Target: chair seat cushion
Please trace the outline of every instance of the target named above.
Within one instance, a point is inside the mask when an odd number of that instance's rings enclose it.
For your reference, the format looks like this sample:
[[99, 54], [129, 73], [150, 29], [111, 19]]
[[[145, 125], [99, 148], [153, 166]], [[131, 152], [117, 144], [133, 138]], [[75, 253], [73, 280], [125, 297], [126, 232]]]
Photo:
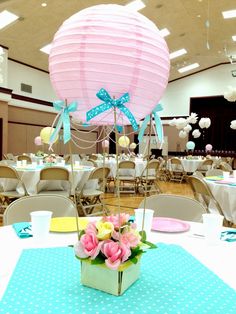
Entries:
[[7, 196], [9, 198], [19, 198], [23, 196], [25, 196], [25, 194], [18, 193], [17, 191], [3, 191], [5, 192], [1, 192], [0, 194], [4, 196]]
[[49, 190], [51, 191], [47, 190], [49, 191], [42, 191], [38, 193], [40, 195], [45, 194], [43, 195], [51, 194], [49, 195], [53, 194], [60, 195], [68, 197], [70, 196], [70, 193], [67, 191]]
[[119, 180], [123, 181], [121, 180], [127, 180], [134, 181], [135, 179], [135, 177], [131, 176], [119, 176]]
[[82, 196], [87, 197], [92, 196], [92, 197], [94, 196], [98, 196], [103, 194], [103, 191], [90, 189], [86, 189], [84, 190], [83, 191]]

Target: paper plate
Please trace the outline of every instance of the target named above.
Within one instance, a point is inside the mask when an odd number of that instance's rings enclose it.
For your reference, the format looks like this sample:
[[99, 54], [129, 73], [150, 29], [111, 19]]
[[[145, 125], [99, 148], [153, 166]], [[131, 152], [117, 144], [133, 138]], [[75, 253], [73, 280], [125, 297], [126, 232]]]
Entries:
[[190, 229], [190, 225], [184, 221], [172, 218], [162, 217], [154, 217], [153, 220], [152, 226], [152, 230], [157, 231], [171, 233], [180, 232], [184, 232], [189, 230]]
[[[50, 231], [53, 232], [76, 232], [77, 230], [76, 218], [74, 217], [57, 217], [51, 219]], [[79, 228], [80, 230], [85, 229], [89, 221], [86, 217], [84, 218], [78, 218]]]

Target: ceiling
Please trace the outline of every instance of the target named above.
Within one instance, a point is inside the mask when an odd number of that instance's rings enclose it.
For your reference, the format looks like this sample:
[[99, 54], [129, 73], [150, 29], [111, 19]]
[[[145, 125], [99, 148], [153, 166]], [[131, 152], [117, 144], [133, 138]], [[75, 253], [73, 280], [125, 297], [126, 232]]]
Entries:
[[[232, 39], [232, 35], [236, 35], [236, 18], [224, 20], [221, 12], [229, 10], [236, 9], [236, 0], [143, 0], [147, 6], [139, 12], [153, 21], [159, 29], [168, 28], [171, 34], [165, 38], [170, 51], [171, 52], [184, 48], [187, 50], [187, 54], [171, 60], [170, 81], [184, 76], [213, 66], [222, 63], [230, 61], [228, 56], [232, 55], [236, 55], [236, 43]], [[118, 0], [114, 1], [110, 0], [41, 0], [0, 0], [0, 12], [5, 9], [20, 16], [18, 21], [0, 31], [0, 44], [9, 48], [9, 57], [27, 64], [48, 71], [48, 55], [39, 51], [40, 48], [51, 42], [55, 33], [63, 21], [75, 13], [87, 7], [104, 3], [114, 3], [124, 5], [130, 1], [124, 0]], [[180, 74], [177, 70], [182, 67], [197, 62], [201, 66], [194, 70]], [[41, 2], [47, 2], [46, 8], [41, 6]], [[206, 25], [206, 21], [209, 21], [209, 29]], [[210, 44], [207, 49], [207, 42]]]

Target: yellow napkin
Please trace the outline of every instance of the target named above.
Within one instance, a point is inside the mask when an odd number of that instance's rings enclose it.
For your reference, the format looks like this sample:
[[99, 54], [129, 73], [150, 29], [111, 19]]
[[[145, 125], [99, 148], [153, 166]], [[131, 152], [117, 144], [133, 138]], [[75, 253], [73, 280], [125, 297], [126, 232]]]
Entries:
[[[53, 232], [76, 232], [77, 230], [76, 218], [74, 217], [57, 217], [51, 219], [50, 231]], [[81, 218], [78, 218], [79, 231], [85, 229], [88, 224], [89, 220], [85, 217]]]

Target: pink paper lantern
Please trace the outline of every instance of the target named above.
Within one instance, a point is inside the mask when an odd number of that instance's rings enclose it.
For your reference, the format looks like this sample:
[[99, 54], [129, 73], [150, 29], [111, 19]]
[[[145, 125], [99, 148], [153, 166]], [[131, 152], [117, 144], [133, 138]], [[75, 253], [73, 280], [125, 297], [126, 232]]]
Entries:
[[[165, 41], [161, 36], [155, 24], [138, 12], [133, 12], [124, 6], [110, 4], [90, 7], [79, 12], [72, 16], [64, 22], [55, 35], [53, 40], [49, 58], [50, 79], [59, 99], [67, 99], [68, 103], [78, 101], [78, 111], [71, 114], [78, 119], [86, 123], [86, 112], [103, 102], [96, 97], [97, 92], [102, 88], [106, 89], [110, 96], [117, 99], [128, 91], [131, 101], [125, 104], [138, 121], [150, 113], [157, 104], [162, 96], [168, 82], [169, 70], [170, 65], [168, 48]], [[92, 119], [89, 123], [99, 125], [114, 125], [114, 110], [110, 109]], [[129, 120], [118, 110], [117, 125], [130, 124]]]
[[109, 147], [109, 141], [108, 140], [104, 140], [103, 142], [102, 140], [102, 147], [107, 148]]
[[211, 144], [207, 144], [205, 147], [205, 150], [208, 151], [212, 151], [213, 146]]
[[39, 146], [42, 145], [42, 141], [40, 136], [36, 136], [38, 137], [35, 137], [34, 141], [35, 145]]

